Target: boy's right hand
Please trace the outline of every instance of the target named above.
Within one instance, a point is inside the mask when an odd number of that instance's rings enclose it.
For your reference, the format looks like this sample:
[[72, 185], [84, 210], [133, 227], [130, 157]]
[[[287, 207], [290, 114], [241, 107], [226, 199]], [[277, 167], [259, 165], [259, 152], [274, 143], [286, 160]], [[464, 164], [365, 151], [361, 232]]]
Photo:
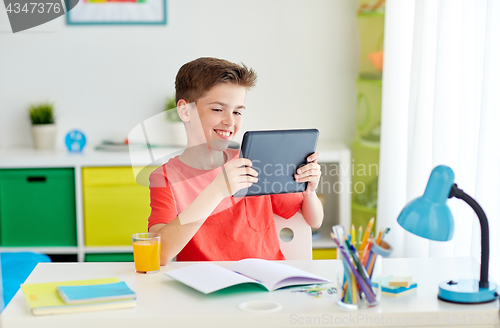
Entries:
[[257, 177], [258, 173], [257, 171], [251, 168], [252, 163], [249, 159], [243, 158], [239, 158], [232, 161], [228, 162], [212, 183], [216, 189], [216, 190], [220, 192], [223, 198], [232, 196], [238, 191], [244, 188], [247, 188], [258, 181]]

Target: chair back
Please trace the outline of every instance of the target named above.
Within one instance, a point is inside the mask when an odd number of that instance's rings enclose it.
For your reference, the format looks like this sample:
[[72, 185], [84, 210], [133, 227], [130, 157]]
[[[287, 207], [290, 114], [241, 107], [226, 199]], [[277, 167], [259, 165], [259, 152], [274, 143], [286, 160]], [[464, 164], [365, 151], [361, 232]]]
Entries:
[[[45, 254], [40, 254], [32, 252], [2, 252], [0, 255], [0, 269], [1, 273], [0, 280], [0, 298], [1, 296], [0, 304], [6, 307], [19, 289], [21, 284], [26, 280], [38, 263], [43, 262], [51, 262], [51, 258]], [[0, 313], [2, 310], [1, 305], [0, 307]]]
[[[288, 219], [285, 219], [275, 214], [274, 215], [275, 224], [281, 250], [287, 261], [288, 260], [312, 260], [312, 241], [311, 228], [306, 222], [300, 211], [298, 211], [295, 215]], [[293, 232], [293, 236], [291, 240], [285, 241], [280, 238], [280, 234], [281, 230], [287, 228]]]

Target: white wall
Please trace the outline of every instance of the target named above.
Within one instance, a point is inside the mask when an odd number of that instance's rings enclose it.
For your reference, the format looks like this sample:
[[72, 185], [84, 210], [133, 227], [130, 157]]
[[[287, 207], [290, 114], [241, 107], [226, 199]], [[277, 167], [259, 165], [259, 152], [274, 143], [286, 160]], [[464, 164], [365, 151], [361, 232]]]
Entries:
[[358, 61], [358, 38], [355, 18], [356, 0], [167, 0], [167, 26], [67, 26], [64, 16], [24, 32], [12, 34], [5, 10], [0, 9], [0, 147], [31, 146], [29, 123], [26, 110], [29, 103], [47, 100], [55, 101], [59, 127], [58, 148], [63, 148], [63, 137], [69, 129], [78, 128], [85, 132], [90, 144], [95, 144], [106, 138], [124, 139], [135, 125], [161, 111], [165, 97], [173, 94], [175, 75], [182, 64], [202, 56], [220, 57], [235, 62], [242, 62], [255, 69], [258, 74], [258, 84], [247, 95], [244, 130], [314, 127], [320, 129], [320, 139], [338, 139], [350, 142], [354, 134], [355, 106], [355, 83]]

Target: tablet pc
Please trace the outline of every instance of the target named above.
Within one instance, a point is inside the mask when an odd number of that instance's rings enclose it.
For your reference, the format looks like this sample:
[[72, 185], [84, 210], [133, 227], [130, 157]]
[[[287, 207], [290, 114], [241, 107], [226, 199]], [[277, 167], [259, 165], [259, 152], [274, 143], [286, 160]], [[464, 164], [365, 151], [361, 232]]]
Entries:
[[317, 141], [320, 132], [316, 129], [297, 129], [293, 130], [276, 130], [248, 131], [243, 135], [240, 157], [249, 158], [252, 162], [252, 168], [258, 172], [258, 177], [259, 181], [248, 188], [243, 189], [234, 194], [234, 197], [266, 195], [299, 192], [303, 192], [307, 187], [307, 182], [299, 183], [295, 182], [294, 175], [297, 169], [307, 163], [307, 157], [315, 152]]

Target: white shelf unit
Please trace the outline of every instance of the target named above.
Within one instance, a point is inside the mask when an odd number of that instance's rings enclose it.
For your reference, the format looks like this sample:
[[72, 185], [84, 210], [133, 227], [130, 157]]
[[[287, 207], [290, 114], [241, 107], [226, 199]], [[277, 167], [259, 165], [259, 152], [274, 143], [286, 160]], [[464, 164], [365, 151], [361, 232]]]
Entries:
[[[77, 247], [0, 247], [0, 252], [13, 252], [30, 251], [48, 254], [76, 254], [79, 262], [83, 262], [86, 253], [132, 253], [132, 246], [111, 246], [99, 247], [95, 246], [89, 247], [84, 245], [84, 223], [82, 181], [82, 167], [110, 167], [131, 166], [131, 160], [128, 152], [111, 152], [87, 150], [82, 153], [70, 153], [63, 151], [40, 151], [32, 149], [14, 149], [0, 149], [0, 169], [47, 168], [73, 168], [75, 175], [75, 191]], [[325, 219], [321, 228], [322, 238], [313, 242], [313, 248], [336, 248], [328, 235], [332, 225], [339, 224], [349, 228], [351, 220], [351, 150], [341, 141], [319, 141], [317, 149], [321, 155], [319, 164], [338, 165], [338, 176], [330, 177], [342, 187], [342, 192], [337, 193], [331, 189], [330, 198], [334, 198], [338, 208], [336, 213], [325, 213]], [[161, 158], [166, 162], [169, 158], [180, 154], [183, 148], [169, 148], [165, 147], [155, 149], [155, 158]], [[134, 160], [133, 165], [148, 165], [145, 161], [141, 163]], [[149, 154], [145, 153], [141, 158], [148, 158]]]

